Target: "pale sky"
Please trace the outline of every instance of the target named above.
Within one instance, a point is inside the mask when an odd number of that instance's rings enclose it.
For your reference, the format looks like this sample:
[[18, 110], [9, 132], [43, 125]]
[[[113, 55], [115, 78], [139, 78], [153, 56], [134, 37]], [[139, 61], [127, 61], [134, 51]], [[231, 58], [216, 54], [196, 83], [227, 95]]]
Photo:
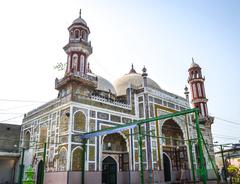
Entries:
[[[240, 112], [239, 104], [240, 84], [239, 60], [240, 52], [240, 2], [236, 0], [180, 0], [141, 0], [123, 0], [119, 1], [107, 0], [34, 0], [9, 0], [0, 2], [0, 21], [1, 25], [0, 34], [0, 80], [1, 84], [0, 101], [0, 122], [21, 124], [22, 114], [42, 104], [41, 102], [46, 102], [57, 97], [57, 92], [54, 88], [54, 81], [56, 77], [60, 77], [63, 73], [52, 69], [57, 62], [66, 62], [66, 55], [62, 48], [68, 41], [68, 27], [78, 16], [80, 7], [82, 11], [82, 17], [87, 23], [91, 31], [90, 38], [93, 48], [93, 54], [88, 58], [93, 72], [104, 77], [112, 82], [129, 71], [132, 62], [139, 73], [142, 67], [146, 66], [150, 78], [154, 80], [165, 90], [184, 96], [183, 89], [187, 83], [188, 69], [191, 63], [191, 57], [195, 58], [196, 62], [202, 67], [203, 74], [206, 78], [205, 86], [207, 96], [209, 100], [208, 105], [210, 114], [219, 118], [234, 122], [228, 122], [216, 119], [213, 128], [214, 141], [221, 143], [236, 143], [240, 138], [239, 132], [240, 124], [239, 116]], [[12, 100], [29, 101], [27, 102], [5, 101]]]

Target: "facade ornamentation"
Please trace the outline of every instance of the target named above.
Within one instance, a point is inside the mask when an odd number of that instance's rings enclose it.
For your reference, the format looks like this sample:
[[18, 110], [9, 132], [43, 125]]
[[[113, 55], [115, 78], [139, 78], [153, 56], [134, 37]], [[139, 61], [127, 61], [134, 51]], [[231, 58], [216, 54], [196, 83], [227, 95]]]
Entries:
[[[100, 130], [128, 123], [137, 120], [149, 118], [190, 108], [188, 91], [185, 87], [186, 98], [164, 90], [153, 80], [148, 75], [145, 66], [142, 73], [137, 73], [132, 64], [130, 72], [118, 79], [113, 85], [105, 79], [91, 71], [88, 60], [93, 50], [89, 39], [90, 30], [80, 13], [79, 17], [68, 27], [69, 35], [69, 40], [64, 49], [67, 55], [67, 65], [64, 77], [55, 81], [55, 89], [59, 91], [58, 97], [52, 101], [26, 114], [23, 120], [21, 136], [22, 141], [30, 143], [26, 152], [29, 152], [26, 162], [33, 159], [39, 161], [43, 159], [43, 143], [47, 141], [46, 181], [50, 181], [53, 177], [57, 183], [62, 183], [58, 179], [58, 170], [66, 174], [66, 178], [73, 178], [78, 180], [79, 173], [83, 168], [82, 163], [83, 143], [78, 134]], [[185, 140], [195, 137], [196, 131], [191, 116], [186, 116], [149, 123], [142, 126], [142, 131], [147, 134], [143, 138], [143, 154], [144, 169], [150, 172], [155, 182], [174, 181], [178, 180], [183, 170], [186, 178], [190, 179], [190, 167], [188, 146]], [[140, 183], [138, 175], [140, 168], [137, 129], [133, 128], [118, 133], [90, 138], [87, 143], [85, 165], [85, 169], [88, 175], [88, 183], [104, 183], [108, 177], [119, 184], [128, 183], [129, 170], [132, 174], [131, 183]], [[203, 135], [212, 142], [211, 129], [213, 118], [208, 115], [207, 102], [204, 86], [204, 80], [199, 65], [193, 62], [189, 70], [189, 82], [193, 106], [200, 109]], [[196, 150], [194, 150], [195, 168], [198, 164]], [[38, 162], [33, 162], [33, 168], [37, 168]], [[110, 171], [109, 164], [115, 169]]]

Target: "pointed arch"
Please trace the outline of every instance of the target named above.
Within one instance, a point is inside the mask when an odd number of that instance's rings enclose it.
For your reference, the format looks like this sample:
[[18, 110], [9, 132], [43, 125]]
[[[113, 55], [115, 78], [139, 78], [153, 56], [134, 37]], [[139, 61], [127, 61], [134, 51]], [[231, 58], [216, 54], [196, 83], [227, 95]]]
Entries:
[[164, 179], [166, 182], [170, 182], [172, 179], [172, 166], [171, 159], [167, 153], [163, 152], [164, 172]]
[[71, 162], [72, 160], [71, 164], [72, 162], [72, 171], [81, 171], [83, 168], [82, 163], [83, 159], [82, 161], [83, 157], [83, 149], [79, 146], [75, 148], [72, 150], [72, 157], [70, 158], [72, 158]]
[[175, 146], [179, 145], [184, 144], [184, 132], [179, 124], [173, 119], [167, 119], [163, 124], [161, 128], [163, 136], [166, 137], [164, 141], [165, 145], [170, 145]]
[[86, 31], [82, 30], [81, 33], [82, 39], [86, 41], [87, 41], [87, 36]]
[[72, 67], [74, 71], [77, 71], [78, 67], [78, 54], [74, 53], [76, 54], [73, 54], [72, 59]]
[[74, 130], [79, 131], [86, 131], [86, 115], [81, 111], [77, 111], [74, 115]]
[[25, 149], [29, 149], [30, 145], [30, 139], [31, 135], [29, 130], [25, 132], [24, 135], [24, 147]]
[[74, 32], [74, 35], [76, 39], [79, 39], [80, 37], [80, 32], [77, 28]]
[[80, 63], [79, 70], [81, 75], [85, 74], [84, 73], [85, 67], [85, 59], [84, 55], [81, 55], [80, 58]]
[[58, 170], [61, 171], [66, 171], [67, 159], [67, 149], [64, 147], [62, 147], [59, 152], [58, 165]]

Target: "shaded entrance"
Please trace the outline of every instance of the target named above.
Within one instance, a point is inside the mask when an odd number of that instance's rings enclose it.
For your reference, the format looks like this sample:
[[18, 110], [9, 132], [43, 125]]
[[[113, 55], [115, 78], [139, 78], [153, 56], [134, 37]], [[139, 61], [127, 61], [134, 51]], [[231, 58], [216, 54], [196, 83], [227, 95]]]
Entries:
[[117, 184], [117, 165], [116, 161], [111, 157], [109, 156], [103, 160], [102, 165], [102, 184]]
[[164, 152], [163, 157], [164, 171], [164, 177], [166, 182], [172, 181], [171, 180], [171, 163], [169, 158]]
[[39, 164], [38, 162], [37, 175], [37, 184], [41, 184], [44, 182], [42, 181], [43, 179], [44, 165], [43, 160], [40, 160]]

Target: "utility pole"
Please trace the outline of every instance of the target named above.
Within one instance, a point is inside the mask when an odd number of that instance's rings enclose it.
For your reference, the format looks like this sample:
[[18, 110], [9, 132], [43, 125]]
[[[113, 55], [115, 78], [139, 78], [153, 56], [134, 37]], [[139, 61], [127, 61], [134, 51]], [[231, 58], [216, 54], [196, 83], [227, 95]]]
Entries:
[[21, 161], [19, 173], [18, 183], [21, 184], [22, 184], [22, 182], [24, 171], [24, 160], [25, 148], [24, 147], [22, 148]]
[[221, 153], [222, 161], [224, 173], [223, 171], [224, 174], [223, 177], [225, 178], [223, 178], [226, 183], [228, 183], [227, 180], [226, 169], [226, 165], [225, 164], [223, 150], [224, 152], [223, 147], [223, 145], [220, 145]]

